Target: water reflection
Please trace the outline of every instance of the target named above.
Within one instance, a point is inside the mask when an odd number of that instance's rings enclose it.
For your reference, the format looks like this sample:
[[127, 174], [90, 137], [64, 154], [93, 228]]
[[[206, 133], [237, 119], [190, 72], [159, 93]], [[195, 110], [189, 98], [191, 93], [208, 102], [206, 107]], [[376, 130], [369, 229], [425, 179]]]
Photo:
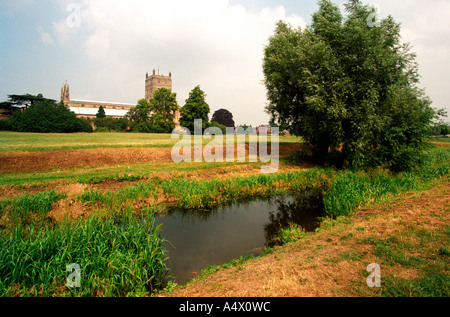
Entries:
[[273, 246], [276, 242], [276, 237], [279, 230], [291, 223], [299, 224], [308, 232], [318, 227], [318, 219], [322, 214], [323, 207], [321, 197], [317, 192], [309, 191], [293, 196], [276, 197], [244, 202], [238, 202], [207, 212], [203, 211], [199, 212], [177, 210], [173, 210], [163, 217], [157, 219], [157, 224], [162, 224], [161, 234], [168, 242], [164, 244], [169, 256], [168, 265], [171, 269], [174, 280], [181, 284], [187, 282], [199, 274], [202, 269], [212, 265], [219, 265], [248, 254], [260, 254], [266, 246]]
[[264, 230], [266, 235], [266, 246], [271, 247], [279, 243], [277, 237], [280, 229], [288, 227], [291, 224], [296, 224], [302, 227], [307, 232], [313, 232], [319, 225], [319, 218], [322, 214], [324, 208], [323, 201], [321, 194], [314, 190], [309, 190], [296, 195], [293, 197], [279, 197], [275, 198], [275, 208], [271, 209], [269, 213], [269, 221], [265, 226]]

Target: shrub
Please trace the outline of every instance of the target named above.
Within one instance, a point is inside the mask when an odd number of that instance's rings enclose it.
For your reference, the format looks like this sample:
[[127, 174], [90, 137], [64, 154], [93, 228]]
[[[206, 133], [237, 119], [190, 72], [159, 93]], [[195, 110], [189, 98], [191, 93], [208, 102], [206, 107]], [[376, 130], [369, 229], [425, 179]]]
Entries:
[[22, 112], [16, 111], [8, 121], [11, 126], [12, 130], [20, 132], [55, 133], [89, 132], [93, 132], [92, 126], [85, 119], [77, 118], [75, 113], [69, 110], [69, 108], [63, 104], [54, 102], [48, 100], [44, 100], [36, 103], [30, 106]]

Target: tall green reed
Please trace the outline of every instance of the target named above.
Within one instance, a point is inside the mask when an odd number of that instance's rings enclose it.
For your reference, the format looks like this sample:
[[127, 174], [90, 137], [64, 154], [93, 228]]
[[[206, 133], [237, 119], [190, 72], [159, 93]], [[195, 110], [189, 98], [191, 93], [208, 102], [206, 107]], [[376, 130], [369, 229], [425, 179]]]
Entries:
[[353, 211], [359, 206], [369, 202], [373, 202], [389, 194], [394, 195], [402, 192], [427, 188], [432, 180], [448, 175], [450, 171], [450, 149], [446, 149], [432, 148], [426, 155], [422, 164], [414, 170], [410, 172], [396, 173], [381, 169], [377, 169], [370, 171], [356, 171], [346, 170], [338, 172], [335, 177], [330, 188], [326, 192], [324, 196], [324, 201], [325, 211], [327, 215], [333, 217], [349, 215]]
[[18, 223], [22, 224], [42, 220], [51, 209], [53, 204], [58, 201], [67, 197], [66, 193], [60, 193], [54, 190], [34, 194], [26, 194], [22, 196], [4, 200], [0, 204], [0, 216], [7, 212], [10, 220], [14, 223]]
[[90, 189], [83, 192], [79, 197], [81, 201], [88, 202], [111, 208], [120, 206], [125, 203], [149, 197], [159, 198], [162, 194], [162, 199], [170, 202], [174, 207], [188, 209], [209, 209], [229, 201], [284, 194], [304, 190], [311, 187], [319, 187], [330, 181], [329, 180], [332, 171], [324, 169], [314, 169], [307, 171], [276, 174], [259, 175], [221, 180], [217, 179], [209, 180], [193, 180], [178, 178], [163, 180], [153, 180], [126, 187], [116, 192], [110, 191], [103, 192], [98, 190]]
[[[154, 225], [154, 215], [149, 214], [139, 219], [130, 215], [121, 215], [119, 223], [116, 217], [99, 218], [93, 217], [74, 223], [65, 223], [56, 227], [36, 230], [33, 226], [25, 230], [20, 226], [16, 227], [13, 233], [8, 236], [0, 235], [0, 296], [50, 296], [54, 295], [87, 296], [126, 296], [136, 294], [147, 294], [162, 285], [167, 271], [165, 264], [165, 252], [162, 246], [163, 240], [159, 235], [159, 228]], [[77, 263], [81, 269], [81, 288], [69, 288], [65, 285], [69, 273], [66, 270], [66, 265]]]

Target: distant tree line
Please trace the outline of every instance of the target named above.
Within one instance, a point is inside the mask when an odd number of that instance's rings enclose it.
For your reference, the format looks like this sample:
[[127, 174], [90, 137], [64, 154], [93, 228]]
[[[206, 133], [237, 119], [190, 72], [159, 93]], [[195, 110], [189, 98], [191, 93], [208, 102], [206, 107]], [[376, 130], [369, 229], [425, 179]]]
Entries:
[[95, 118], [79, 118], [65, 105], [61, 102], [45, 98], [40, 94], [36, 96], [28, 94], [22, 95], [9, 95], [9, 100], [0, 104], [0, 109], [5, 116], [9, 116], [8, 120], [0, 120], [0, 130], [6, 130], [22, 132], [44, 132], [60, 133], [83, 132], [102, 132], [113, 131], [120, 132], [131, 131], [145, 133], [171, 133], [175, 128], [175, 113], [180, 110], [180, 125], [194, 134], [194, 119], [202, 119], [202, 132], [208, 127], [218, 127], [224, 135], [227, 127], [235, 127], [233, 116], [227, 109], [219, 109], [214, 113], [210, 123], [209, 118], [210, 108], [206, 100], [206, 94], [197, 85], [190, 93], [183, 107], [179, 108], [176, 99], [176, 94], [165, 88], [158, 89], [149, 101], [145, 99], [140, 99], [135, 107], [130, 110], [124, 118], [117, 118], [107, 117], [104, 109], [101, 105]]

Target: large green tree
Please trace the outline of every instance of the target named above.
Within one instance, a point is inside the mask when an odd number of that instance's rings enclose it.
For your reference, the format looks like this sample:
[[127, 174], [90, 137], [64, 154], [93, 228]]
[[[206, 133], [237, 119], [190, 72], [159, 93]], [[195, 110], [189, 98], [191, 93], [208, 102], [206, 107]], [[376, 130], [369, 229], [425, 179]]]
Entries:
[[171, 133], [175, 127], [175, 112], [179, 109], [176, 99], [176, 93], [172, 93], [169, 89], [161, 88], [156, 90], [152, 98], [148, 101], [145, 99], [140, 99], [135, 107], [126, 114], [131, 123], [131, 128], [139, 132], [152, 133]]
[[71, 111], [67, 106], [62, 103], [56, 103], [55, 101], [48, 99], [43, 99], [43, 100], [35, 102], [22, 111], [16, 111], [8, 121], [12, 130], [20, 132], [60, 133], [85, 132], [92, 132], [92, 126], [85, 120], [77, 117], [75, 113]]
[[148, 122], [150, 115], [150, 105], [146, 99], [139, 99], [137, 103], [136, 107], [135, 107], [131, 109], [127, 112], [126, 116], [132, 123], [136, 125], [144, 122]]
[[327, 0], [320, 0], [318, 11], [313, 14], [311, 26], [304, 29], [294, 28], [282, 21], [278, 23], [274, 34], [265, 48], [263, 66], [269, 103], [266, 110], [271, 116], [273, 122], [286, 126], [295, 134], [303, 137], [316, 157], [322, 160], [355, 167], [368, 167], [382, 165], [399, 170], [410, 168], [419, 161], [427, 131], [434, 113], [430, 106], [431, 102], [417, 86], [419, 79], [415, 57], [408, 44], [401, 44], [400, 26], [390, 15], [375, 26], [369, 22], [374, 13], [372, 8], [363, 4], [358, 0], [348, 1], [345, 5], [347, 13], [345, 18], [337, 5]]
[[150, 121], [157, 131], [164, 133], [171, 133], [175, 127], [175, 112], [179, 110], [179, 107], [176, 100], [176, 93], [171, 92], [168, 88], [161, 88], [156, 90], [153, 96], [150, 100], [150, 110], [152, 114], [150, 118]]
[[196, 86], [190, 93], [188, 98], [183, 106], [180, 111], [181, 114], [180, 123], [181, 126], [189, 129], [191, 133], [194, 133], [194, 120], [202, 120], [202, 131], [208, 127], [210, 108], [206, 101], [206, 96], [205, 92], [200, 89], [200, 86]]

